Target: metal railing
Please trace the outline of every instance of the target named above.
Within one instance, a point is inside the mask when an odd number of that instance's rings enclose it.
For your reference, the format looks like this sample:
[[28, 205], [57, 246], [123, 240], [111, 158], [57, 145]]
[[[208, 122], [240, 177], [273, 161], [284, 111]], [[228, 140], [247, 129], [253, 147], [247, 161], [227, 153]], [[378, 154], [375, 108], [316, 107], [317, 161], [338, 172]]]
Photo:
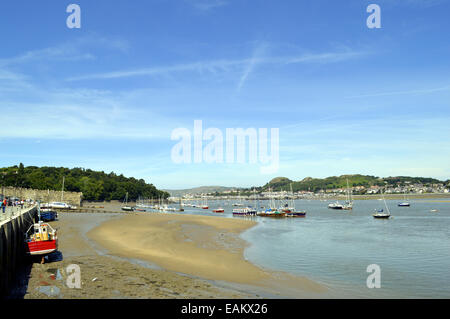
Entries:
[[20, 206], [9, 206], [5, 207], [5, 212], [3, 212], [3, 207], [0, 208], [0, 222], [7, 221], [11, 219], [15, 216], [20, 215], [20, 213], [27, 210], [34, 205], [25, 204], [24, 206], [23, 204], [23, 208]]

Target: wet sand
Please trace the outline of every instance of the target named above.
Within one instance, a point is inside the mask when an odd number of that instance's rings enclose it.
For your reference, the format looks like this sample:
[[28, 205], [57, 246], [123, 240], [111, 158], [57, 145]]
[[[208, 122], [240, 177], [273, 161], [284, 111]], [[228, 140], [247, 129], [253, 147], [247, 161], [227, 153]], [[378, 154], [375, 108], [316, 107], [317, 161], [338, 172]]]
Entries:
[[[50, 223], [54, 228], [58, 228], [59, 246], [60, 257], [56, 253], [43, 265], [36, 263], [24, 270], [20, 282], [9, 298], [42, 299], [105, 299], [152, 298], [163, 299], [184, 298], [188, 299], [207, 298], [260, 298], [259, 295], [246, 293], [237, 289], [217, 287], [205, 280], [181, 275], [170, 271], [159, 269], [153, 269], [135, 260], [127, 260], [109, 255], [93, 242], [87, 238], [86, 232], [106, 221], [120, 219], [124, 214], [113, 214], [59, 213], [59, 221]], [[81, 272], [81, 289], [73, 289], [68, 287], [66, 283], [68, 277], [67, 266], [74, 264], [79, 265]]]
[[150, 262], [168, 270], [211, 280], [215, 282], [224, 282], [237, 284], [261, 289], [274, 296], [295, 297], [306, 297], [326, 292], [325, 287], [304, 277], [300, 277], [262, 269], [245, 260], [243, 256], [243, 251], [247, 244], [244, 240], [240, 238], [239, 234], [257, 223], [249, 220], [193, 215], [144, 213], [125, 216], [121, 218], [108, 221], [89, 232], [88, 236], [101, 246], [107, 249], [110, 254], [126, 258], [133, 258]]
[[[58, 229], [60, 257], [56, 253], [44, 266], [34, 262], [31, 268], [24, 271], [22, 282], [13, 293], [12, 298], [75, 298], [79, 299], [142, 298], [182, 298], [191, 299], [206, 298], [234, 299], [257, 298], [322, 298], [327, 296], [327, 288], [306, 278], [262, 269], [245, 260], [243, 256], [243, 251], [247, 244], [238, 234], [255, 225], [254, 221], [216, 217], [174, 214], [136, 213], [126, 214], [122, 213], [60, 213], [58, 221], [51, 223], [53, 227]], [[68, 274], [66, 268], [73, 264], [80, 265], [82, 285], [81, 289], [70, 289], [66, 283]]]

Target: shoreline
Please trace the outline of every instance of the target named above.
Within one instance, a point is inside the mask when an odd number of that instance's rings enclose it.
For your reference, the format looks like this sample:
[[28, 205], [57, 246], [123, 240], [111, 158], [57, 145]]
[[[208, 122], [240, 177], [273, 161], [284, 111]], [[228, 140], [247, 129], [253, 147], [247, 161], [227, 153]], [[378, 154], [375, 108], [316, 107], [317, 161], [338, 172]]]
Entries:
[[[239, 299], [320, 298], [335, 297], [326, 286], [306, 278], [260, 268], [246, 260], [242, 254], [248, 243], [240, 237], [240, 233], [256, 225], [254, 221], [232, 219], [215, 216], [208, 216], [169, 214], [153, 214], [137, 213], [132, 214], [114, 213], [68, 213], [60, 213], [59, 220], [50, 223], [53, 227], [58, 229], [59, 243], [59, 253], [51, 256], [45, 264], [34, 263], [23, 268], [15, 286], [8, 299], [142, 299]], [[119, 226], [121, 234], [136, 228], [145, 229], [147, 223], [142, 223], [142, 218], [151, 220], [152, 232], [158, 236], [164, 233], [170, 234], [174, 240], [161, 248], [176, 253], [184, 249], [186, 245], [191, 247], [189, 254], [194, 253], [190, 268], [185, 268], [186, 263], [171, 265], [171, 258], [163, 262], [151, 258], [144, 252], [137, 253], [142, 247], [129, 249], [115, 243], [109, 236], [116, 235]], [[67, 267], [74, 264], [80, 266], [81, 274], [81, 289], [69, 289], [66, 283], [68, 276]], [[102, 239], [96, 238], [100, 232], [103, 238], [105, 231], [108, 236]], [[204, 273], [210, 266], [214, 266], [211, 271]], [[126, 227], [124, 221], [131, 220]], [[133, 240], [141, 240], [139, 235]], [[179, 260], [183, 261], [184, 256], [180, 256]], [[184, 265], [180, 269], [175, 265]]]
[[[110, 254], [86, 236], [87, 232], [107, 221], [120, 219], [124, 214], [118, 213], [102, 213], [98, 214], [84, 213], [60, 213], [59, 220], [50, 223], [53, 227], [58, 229], [59, 243], [58, 253], [49, 255], [49, 260], [44, 264], [34, 263], [23, 268], [14, 288], [7, 299], [157, 299], [209, 299], [213, 298], [228, 299], [258, 299], [262, 296], [230, 287], [222, 287], [212, 284], [204, 279], [185, 276], [165, 269], [156, 269], [139, 260], [121, 258]], [[68, 273], [67, 267], [74, 264], [79, 265], [81, 274], [81, 289], [72, 289], [67, 286]]]
[[[432, 201], [437, 200], [450, 201], [450, 194], [440, 193], [432, 194], [434, 193], [429, 193], [425, 194], [407, 194], [407, 200], [412, 200], [425, 201], [430, 200]], [[95, 208], [102, 207], [107, 208], [111, 207], [120, 211], [121, 202], [116, 200], [112, 200], [110, 201], [83, 201], [81, 207], [88, 208]], [[331, 195], [324, 197], [307, 197], [297, 198], [294, 200], [305, 201], [325, 201], [346, 200], [346, 195]], [[381, 198], [380, 194], [376, 195], [352, 195], [352, 200], [377, 200]], [[386, 200], [405, 200], [405, 194], [383, 194]], [[207, 198], [211, 201], [231, 201], [239, 198], [230, 197], [232, 198]], [[185, 199], [184, 203], [201, 200], [204, 198], [193, 198], [191, 199]], [[254, 198], [242, 198], [242, 200], [253, 202]], [[172, 204], [179, 204], [179, 200], [172, 201], [168, 200]], [[263, 202], [271, 200], [267, 198], [258, 200]], [[129, 204], [136, 204], [136, 201], [129, 201]]]
[[172, 214], [153, 214], [143, 214], [126, 215], [119, 219], [107, 221], [89, 232], [88, 237], [107, 250], [109, 254], [127, 259], [135, 259], [149, 262], [169, 271], [208, 280], [217, 285], [224, 287], [236, 287], [252, 293], [259, 293], [290, 298], [319, 296], [329, 290], [324, 286], [307, 278], [260, 268], [245, 259], [243, 253], [248, 243], [238, 236], [244, 231], [256, 225], [254, 221], [232, 219], [213, 216], [207, 216]]

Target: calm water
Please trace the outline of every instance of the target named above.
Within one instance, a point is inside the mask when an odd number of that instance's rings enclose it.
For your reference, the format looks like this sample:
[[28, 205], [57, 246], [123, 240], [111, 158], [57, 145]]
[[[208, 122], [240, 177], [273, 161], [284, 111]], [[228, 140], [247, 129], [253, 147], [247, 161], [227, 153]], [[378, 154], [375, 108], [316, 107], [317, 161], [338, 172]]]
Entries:
[[[246, 249], [245, 256], [248, 260], [264, 268], [289, 272], [294, 274], [306, 276], [327, 285], [341, 297], [386, 298], [450, 298], [450, 202], [410, 200], [411, 207], [397, 207], [398, 201], [387, 201], [393, 218], [386, 220], [378, 220], [371, 217], [375, 209], [384, 208], [384, 202], [375, 200], [355, 202], [353, 211], [332, 210], [327, 208], [329, 202], [300, 200], [296, 204], [297, 209], [307, 210], [307, 218], [279, 219], [252, 217], [259, 222], [257, 226], [245, 232], [242, 237], [252, 244]], [[368, 289], [366, 285], [367, 273], [367, 265], [376, 264], [381, 267], [381, 289]], [[226, 209], [225, 216], [232, 218], [232, 206], [224, 202], [209, 202], [210, 210], [220, 206]], [[187, 208], [185, 212], [205, 215], [218, 215], [193, 208]], [[429, 212], [436, 208], [439, 212]], [[262, 206], [268, 202], [261, 202]]]

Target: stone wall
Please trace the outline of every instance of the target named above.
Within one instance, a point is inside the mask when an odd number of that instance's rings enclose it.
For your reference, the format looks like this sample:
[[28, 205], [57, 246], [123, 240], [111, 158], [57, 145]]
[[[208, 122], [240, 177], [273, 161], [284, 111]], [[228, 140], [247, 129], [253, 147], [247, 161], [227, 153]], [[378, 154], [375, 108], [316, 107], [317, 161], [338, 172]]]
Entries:
[[[16, 197], [22, 199], [29, 199], [38, 200], [42, 202], [49, 202], [62, 201], [67, 203], [71, 205], [81, 206], [82, 198], [82, 193], [69, 192], [65, 191], [62, 195], [62, 191], [44, 190], [39, 190], [19, 188], [9, 187], [3, 187], [4, 194], [8, 197]], [[63, 199], [61, 198], [63, 194]]]
[[33, 207], [23, 210], [8, 220], [0, 222], [0, 300], [7, 295], [16, 280], [16, 277], [20, 268], [26, 261], [25, 257], [26, 255], [24, 234], [28, 229], [36, 220], [37, 210], [35, 205]]

